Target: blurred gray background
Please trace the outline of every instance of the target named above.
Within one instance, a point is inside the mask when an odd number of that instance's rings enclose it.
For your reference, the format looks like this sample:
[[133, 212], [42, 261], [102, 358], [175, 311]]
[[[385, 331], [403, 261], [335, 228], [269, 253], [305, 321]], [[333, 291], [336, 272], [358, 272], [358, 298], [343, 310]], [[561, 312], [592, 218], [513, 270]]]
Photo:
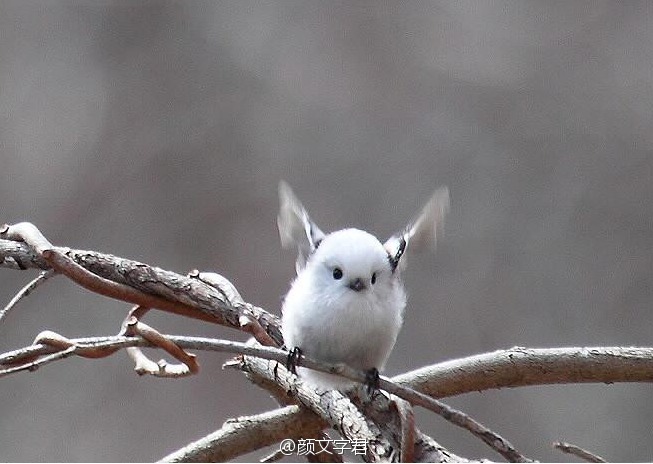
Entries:
[[[247, 300], [277, 313], [294, 271], [294, 255], [280, 250], [276, 222], [278, 180], [286, 178], [325, 231], [353, 224], [385, 238], [404, 225], [438, 185], [449, 185], [453, 206], [437, 254], [413, 256], [404, 278], [410, 295], [405, 324], [386, 372], [393, 374], [443, 360], [515, 346], [652, 345], [653, 194], [653, 7], [647, 1], [538, 2], [324, 2], [0, 1], [0, 222], [32, 221], [56, 244], [103, 251], [183, 272], [195, 268], [218, 271], [231, 279]], [[0, 461], [152, 461], [219, 427], [227, 418], [270, 410], [275, 403], [237, 372], [220, 370], [227, 355], [200, 353], [201, 375], [177, 381], [137, 377], [124, 353], [100, 361], [73, 359], [0, 380]], [[553, 440], [568, 440], [616, 461], [653, 460], [653, 387], [646, 384], [536, 387], [469, 394], [449, 401], [499, 432], [530, 457], [560, 462], [569, 459], [549, 447]], [[27, 345], [38, 332], [49, 328], [71, 337], [114, 334], [129, 306], [89, 293], [58, 277], [13, 311], [0, 327], [1, 351]], [[468, 457], [500, 458], [476, 440], [436, 417], [419, 412], [419, 426], [454, 451]], [[165, 332], [245, 340], [243, 333], [156, 313], [146, 320]], [[0, 297], [4, 305], [35, 273], [0, 270]]]

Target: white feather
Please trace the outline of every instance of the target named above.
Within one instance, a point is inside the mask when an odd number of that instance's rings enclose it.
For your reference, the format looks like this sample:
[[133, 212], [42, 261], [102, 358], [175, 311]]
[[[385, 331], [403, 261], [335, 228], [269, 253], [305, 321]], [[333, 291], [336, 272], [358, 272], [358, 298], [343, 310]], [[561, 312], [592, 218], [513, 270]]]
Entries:
[[[330, 363], [344, 363], [356, 369], [368, 370], [374, 368], [382, 370], [394, 345], [401, 326], [406, 299], [404, 289], [397, 275], [392, 273], [387, 254], [382, 245], [376, 238], [366, 232], [355, 229], [346, 229], [327, 235], [293, 283], [283, 303], [282, 331], [286, 345], [290, 348], [299, 347], [305, 355]], [[345, 388], [353, 383], [339, 377], [299, 368], [299, 374], [301, 378], [323, 388]], [[364, 279], [367, 286], [364, 290], [356, 291], [348, 287], [351, 280]], [[333, 276], [334, 267], [342, 269], [343, 277], [337, 281]], [[375, 284], [370, 284], [374, 272], [376, 280]]]
[[[447, 188], [436, 191], [419, 215], [400, 234], [396, 234], [383, 244], [373, 235], [357, 229], [344, 229], [325, 235], [313, 222], [303, 206], [286, 183], [282, 182], [279, 187], [280, 207], [278, 223], [281, 240], [285, 248], [295, 243], [298, 249], [297, 276], [284, 300], [282, 311], [282, 332], [286, 346], [290, 349], [297, 347], [307, 356], [332, 364], [343, 363], [353, 368], [363, 370], [377, 369], [382, 370], [393, 348], [403, 320], [406, 297], [397, 267], [405, 263], [404, 252], [411, 248], [435, 247], [437, 231], [442, 225], [450, 201]], [[299, 367], [298, 372], [300, 378], [319, 388], [343, 389], [354, 384], [346, 379]]]

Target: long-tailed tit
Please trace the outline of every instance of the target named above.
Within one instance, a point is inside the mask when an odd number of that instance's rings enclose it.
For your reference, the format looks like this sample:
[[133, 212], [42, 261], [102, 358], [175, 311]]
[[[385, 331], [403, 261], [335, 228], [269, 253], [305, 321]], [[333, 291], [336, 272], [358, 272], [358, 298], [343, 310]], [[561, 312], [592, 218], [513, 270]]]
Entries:
[[[285, 298], [282, 309], [282, 331], [286, 347], [290, 350], [289, 363], [292, 369], [293, 358], [300, 352], [315, 359], [334, 364], [342, 363], [368, 372], [368, 388], [378, 380], [378, 371], [383, 368], [394, 345], [403, 321], [406, 296], [399, 272], [405, 265], [405, 252], [427, 247], [435, 249], [437, 235], [449, 206], [449, 193], [446, 187], [436, 190], [418, 216], [402, 231], [392, 236], [383, 244], [370, 233], [352, 227], [325, 235], [310, 218], [303, 206], [286, 183], [282, 181], [279, 186], [280, 206], [278, 224], [282, 245], [286, 248], [297, 245], [298, 255], [296, 263], [297, 276]], [[300, 378], [321, 389], [345, 389], [354, 383], [344, 378], [299, 367]]]

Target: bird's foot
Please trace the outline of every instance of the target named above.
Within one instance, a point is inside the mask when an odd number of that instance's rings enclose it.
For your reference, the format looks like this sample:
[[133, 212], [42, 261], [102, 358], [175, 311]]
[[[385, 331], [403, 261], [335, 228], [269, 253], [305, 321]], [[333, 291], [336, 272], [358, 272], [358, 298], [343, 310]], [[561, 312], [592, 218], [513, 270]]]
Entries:
[[380, 383], [380, 379], [379, 372], [377, 368], [372, 368], [366, 372], [366, 378], [364, 384], [367, 390], [368, 395], [372, 395], [372, 393], [378, 390]]
[[302, 350], [298, 347], [294, 347], [289, 351], [288, 356], [286, 362], [286, 368], [292, 373], [296, 375], [297, 374], [296, 369], [297, 365], [299, 364], [299, 360], [302, 354]]

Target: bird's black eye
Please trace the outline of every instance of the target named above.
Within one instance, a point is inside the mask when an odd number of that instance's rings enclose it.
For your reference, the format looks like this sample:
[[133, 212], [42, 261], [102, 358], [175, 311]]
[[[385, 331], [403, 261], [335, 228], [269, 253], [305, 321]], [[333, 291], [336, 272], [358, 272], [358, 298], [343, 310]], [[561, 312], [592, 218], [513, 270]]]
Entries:
[[337, 280], [340, 280], [343, 276], [343, 272], [339, 267], [335, 267], [333, 271], [333, 278]]
[[376, 272], [374, 272], [371, 277], [371, 283], [373, 286], [376, 282], [377, 276]]

